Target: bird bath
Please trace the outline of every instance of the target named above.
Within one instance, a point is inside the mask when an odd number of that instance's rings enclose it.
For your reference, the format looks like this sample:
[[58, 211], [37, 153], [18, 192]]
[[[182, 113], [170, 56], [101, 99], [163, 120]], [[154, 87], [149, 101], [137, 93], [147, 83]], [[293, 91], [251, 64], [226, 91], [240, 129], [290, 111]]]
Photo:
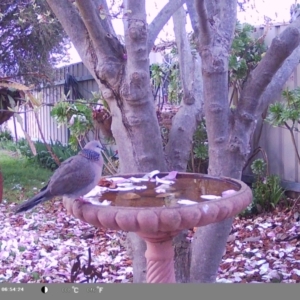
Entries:
[[[168, 173], [158, 173], [156, 179], [139, 182], [139, 189], [130, 192], [122, 190], [118, 192], [111, 190], [103, 193], [98, 199], [99, 204], [68, 199], [64, 196], [63, 203], [69, 213], [85, 222], [95, 226], [115, 230], [120, 230], [137, 233], [146, 242], [147, 248], [145, 255], [147, 262], [147, 283], [175, 283], [174, 262], [174, 252], [172, 240], [181, 230], [203, 226], [213, 223], [219, 222], [236, 215], [248, 206], [252, 200], [252, 193], [250, 188], [241, 181], [228, 178], [217, 178], [206, 175], [193, 173], [177, 173], [176, 178], [171, 185], [166, 185], [164, 179], [168, 177]], [[116, 177], [105, 177], [105, 179], [121, 178], [145, 178], [146, 174], [129, 174]], [[99, 202], [105, 199], [112, 203], [108, 206], [104, 206]], [[201, 198], [204, 197], [203, 198], [215, 198], [209, 201]]]

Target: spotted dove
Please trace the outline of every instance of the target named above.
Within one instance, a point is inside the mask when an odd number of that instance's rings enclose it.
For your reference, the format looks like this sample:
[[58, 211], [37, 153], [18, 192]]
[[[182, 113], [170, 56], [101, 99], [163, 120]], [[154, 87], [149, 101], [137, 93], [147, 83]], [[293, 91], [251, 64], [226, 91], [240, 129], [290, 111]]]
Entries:
[[95, 187], [101, 178], [103, 166], [103, 159], [101, 155], [102, 145], [97, 141], [91, 141], [76, 155], [64, 161], [54, 173], [46, 186], [41, 189], [40, 192], [30, 199], [19, 205], [16, 209], [15, 213], [25, 212], [39, 204], [52, 199], [57, 196], [66, 196], [72, 199], [81, 198]]

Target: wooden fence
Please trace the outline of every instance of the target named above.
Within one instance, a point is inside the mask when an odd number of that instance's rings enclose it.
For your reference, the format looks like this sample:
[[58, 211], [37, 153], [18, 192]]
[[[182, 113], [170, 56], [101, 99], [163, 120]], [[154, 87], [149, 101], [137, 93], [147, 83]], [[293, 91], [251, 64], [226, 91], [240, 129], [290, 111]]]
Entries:
[[[36, 95], [45, 105], [38, 110], [38, 116], [41, 123], [41, 128], [47, 142], [50, 142], [51, 138], [54, 141], [59, 141], [64, 144], [67, 144], [69, 135], [67, 127], [65, 125], [59, 126], [55, 120], [49, 115], [53, 106], [48, 106], [54, 104], [60, 100], [64, 99], [64, 83], [68, 76], [71, 75], [75, 77], [78, 83], [78, 88], [80, 93], [84, 99], [88, 99], [92, 97], [91, 92], [95, 92], [99, 91], [98, 85], [86, 68], [83, 63], [77, 63], [56, 70], [56, 73], [54, 86], [43, 88], [40, 92], [36, 92]], [[25, 117], [26, 121], [25, 123], [27, 132], [31, 136], [33, 140], [41, 140], [41, 136], [36, 123], [35, 117], [33, 112], [27, 112]], [[72, 94], [69, 96], [72, 98]]]
[[[52, 105], [64, 98], [64, 87], [65, 81], [69, 75], [75, 77], [78, 83], [78, 89], [83, 99], [88, 99], [92, 98], [92, 92], [99, 92], [99, 88], [96, 82], [82, 62], [60, 68], [56, 70], [54, 86], [46, 87], [39, 92], [35, 93], [38, 98], [42, 100], [42, 102], [46, 104], [38, 110], [38, 117], [41, 124], [41, 128], [47, 142], [54, 141], [59, 141], [64, 144], [68, 143], [69, 134], [66, 126], [58, 126], [57, 122], [50, 115]], [[29, 110], [24, 117], [24, 122], [26, 130], [33, 140], [41, 140], [41, 136], [36, 123], [35, 117], [33, 112]], [[162, 56], [158, 53], [150, 53], [150, 63], [157, 63], [162, 62]], [[70, 99], [77, 99], [71, 92]]]
[[[270, 173], [280, 175], [281, 179], [291, 182], [300, 182], [300, 168], [288, 130], [281, 128], [274, 128], [264, 122], [262, 128], [262, 132], [258, 142], [258, 146], [262, 147], [266, 152], [269, 164], [268, 164]], [[79, 83], [79, 90], [83, 97], [87, 99], [91, 97], [91, 91], [98, 91], [98, 87], [95, 81], [88, 71], [82, 63], [77, 63], [57, 70], [56, 81], [54, 87], [47, 87], [42, 90], [40, 96], [46, 104], [53, 104], [63, 98], [65, 78], [69, 75], [73, 75]], [[64, 126], [58, 127], [54, 119], [50, 117], [51, 106], [44, 106], [38, 112], [43, 132], [47, 141], [54, 140], [58, 140], [65, 144], [68, 142], [68, 129]], [[27, 112], [25, 116], [25, 121], [26, 129], [30, 136], [36, 140], [41, 138], [37, 126], [34, 116], [32, 112]], [[270, 45], [272, 39], [284, 30], [287, 25], [275, 25], [269, 29], [265, 39], [267, 45]], [[300, 65], [299, 64], [284, 87], [294, 88], [300, 86]], [[264, 28], [258, 28], [256, 32], [257, 37], [261, 36], [264, 32]], [[251, 174], [250, 165], [245, 169], [245, 174]], [[297, 145], [300, 146], [299, 133], [296, 137]], [[255, 133], [255, 139], [257, 140], [258, 134], [258, 129]], [[262, 156], [258, 155], [254, 159]]]

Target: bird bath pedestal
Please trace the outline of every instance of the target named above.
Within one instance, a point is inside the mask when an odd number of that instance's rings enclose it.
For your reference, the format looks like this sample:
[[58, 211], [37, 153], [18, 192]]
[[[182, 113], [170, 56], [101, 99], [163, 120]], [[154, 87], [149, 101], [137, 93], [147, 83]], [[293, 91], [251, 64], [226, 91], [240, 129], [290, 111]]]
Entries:
[[[145, 200], [141, 202], [137, 199], [120, 202], [116, 201], [109, 206], [103, 206], [94, 204], [89, 202], [85, 202], [64, 198], [63, 201], [65, 207], [69, 213], [85, 222], [95, 226], [115, 230], [120, 230], [137, 233], [146, 242], [147, 248], [145, 255], [147, 262], [147, 283], [175, 283], [174, 260], [174, 251], [172, 243], [172, 239], [182, 230], [203, 226], [213, 223], [219, 222], [236, 215], [248, 206], [252, 200], [252, 194], [251, 190], [247, 185], [240, 181], [229, 178], [216, 178], [201, 174], [189, 173], [178, 173], [176, 179], [188, 180], [191, 184], [194, 190], [187, 188], [181, 187], [185, 194], [194, 197], [194, 199], [189, 199], [195, 201], [195, 191], [198, 191], [197, 202], [191, 205], [174, 205], [169, 207], [153, 205]], [[217, 199], [205, 201], [201, 200], [201, 195], [212, 195], [221, 196], [223, 192], [229, 190], [232, 192]], [[130, 174], [122, 176], [123, 178], [137, 177], [142, 177], [146, 174]], [[158, 177], [164, 177], [169, 173], [159, 173]], [[137, 205], [132, 205], [132, 203], [140, 203]], [[105, 193], [103, 197], [105, 200]]]

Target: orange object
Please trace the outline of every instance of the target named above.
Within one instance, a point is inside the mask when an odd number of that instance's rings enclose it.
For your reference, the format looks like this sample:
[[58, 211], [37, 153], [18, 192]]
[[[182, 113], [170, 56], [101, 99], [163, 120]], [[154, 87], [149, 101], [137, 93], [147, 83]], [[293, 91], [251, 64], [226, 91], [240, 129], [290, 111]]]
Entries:
[[99, 186], [103, 187], [107, 187], [112, 189], [117, 187], [116, 183], [114, 181], [105, 179], [106, 178], [101, 178], [98, 184]]

